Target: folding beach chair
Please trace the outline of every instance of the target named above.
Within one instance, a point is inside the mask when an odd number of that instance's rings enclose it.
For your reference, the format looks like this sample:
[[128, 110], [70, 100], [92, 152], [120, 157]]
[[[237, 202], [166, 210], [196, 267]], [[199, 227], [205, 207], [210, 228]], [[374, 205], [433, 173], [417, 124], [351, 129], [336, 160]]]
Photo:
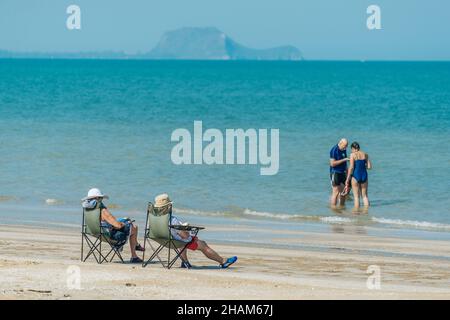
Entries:
[[[152, 203], [149, 202], [147, 212], [146, 225], [144, 239], [144, 249], [147, 242], [154, 252], [148, 260], [143, 262], [143, 267], [145, 267], [157, 257], [159, 261], [165, 268], [170, 269], [177, 260], [181, 258], [181, 254], [185, 251], [190, 243], [174, 239], [171, 233], [171, 228], [191, 232], [193, 238], [197, 235], [200, 230], [204, 229], [203, 227], [193, 226], [171, 225], [170, 223], [172, 214], [164, 210], [160, 210], [154, 207]], [[161, 259], [160, 254], [164, 248], [168, 248], [167, 260]], [[171, 250], [175, 251], [175, 255], [171, 260]], [[156, 248], [152, 245], [151, 240], [158, 244]]]
[[[116, 256], [124, 263], [123, 259], [120, 252], [127, 241], [119, 242], [110, 238], [109, 229], [101, 224], [101, 210], [99, 204], [96, 208], [91, 210], [83, 209], [82, 233], [81, 256], [81, 261], [84, 262], [92, 255], [99, 264], [100, 264], [106, 261], [112, 262]], [[102, 243], [107, 243], [107, 254], [105, 255], [102, 250]], [[86, 243], [89, 249], [86, 257], [83, 256], [84, 252], [84, 244]]]

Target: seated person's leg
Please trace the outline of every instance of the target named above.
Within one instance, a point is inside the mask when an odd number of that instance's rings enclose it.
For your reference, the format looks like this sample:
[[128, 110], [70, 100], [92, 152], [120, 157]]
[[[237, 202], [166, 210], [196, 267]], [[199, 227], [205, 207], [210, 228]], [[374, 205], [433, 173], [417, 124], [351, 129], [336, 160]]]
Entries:
[[182, 254], [181, 252], [181, 258], [182, 260], [181, 264], [181, 268], [190, 268], [192, 267], [188, 260], [187, 254], [187, 250], [183, 250]]
[[219, 255], [219, 254], [209, 247], [205, 241], [197, 239], [198, 250], [200, 250], [204, 255], [210, 259], [215, 261], [219, 263], [219, 264], [223, 264], [225, 261], [226, 260]]
[[136, 251], [137, 243], [138, 227], [132, 224], [130, 226], [130, 248], [132, 256], [132, 258], [136, 258], [137, 256]]
[[202, 253], [210, 259], [215, 261], [219, 263], [222, 268], [227, 268], [238, 260], [236, 256], [231, 257], [227, 259], [222, 258], [218, 253], [208, 246], [206, 242], [202, 240], [197, 240], [198, 248], [198, 249], [202, 251]]

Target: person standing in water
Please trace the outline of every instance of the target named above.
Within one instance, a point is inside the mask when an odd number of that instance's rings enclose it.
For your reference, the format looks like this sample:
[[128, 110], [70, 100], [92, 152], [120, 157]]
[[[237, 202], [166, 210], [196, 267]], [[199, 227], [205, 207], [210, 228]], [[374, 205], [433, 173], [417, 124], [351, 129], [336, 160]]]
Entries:
[[365, 207], [369, 207], [370, 204], [368, 196], [368, 175], [367, 170], [372, 168], [372, 164], [369, 158], [368, 154], [360, 150], [360, 146], [358, 142], [353, 142], [351, 145], [350, 163], [347, 175], [346, 184], [346, 189], [350, 188], [350, 182], [353, 191], [354, 201], [354, 208], [360, 208], [360, 196], [362, 197], [363, 203]]
[[330, 177], [332, 189], [332, 193], [330, 199], [330, 205], [334, 208], [337, 204], [339, 198], [339, 203], [342, 207], [345, 203], [345, 197], [340, 195], [344, 188], [346, 179], [347, 169], [347, 149], [348, 143], [347, 139], [343, 138], [330, 150]]

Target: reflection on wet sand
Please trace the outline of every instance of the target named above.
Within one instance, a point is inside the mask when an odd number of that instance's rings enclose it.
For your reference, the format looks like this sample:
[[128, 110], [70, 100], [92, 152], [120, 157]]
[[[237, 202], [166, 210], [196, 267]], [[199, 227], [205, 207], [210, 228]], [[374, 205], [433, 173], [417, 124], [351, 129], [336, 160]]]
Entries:
[[367, 231], [365, 227], [360, 225], [351, 225], [337, 224], [333, 224], [329, 227], [331, 227], [331, 231], [334, 233], [345, 234], [359, 234], [366, 235]]
[[[348, 224], [332, 224], [330, 227], [332, 232], [336, 233], [355, 234], [367, 234], [367, 231], [362, 221], [355, 221], [355, 223], [350, 225]], [[339, 207], [331, 207], [331, 210], [336, 216], [344, 218], [349, 218], [353, 216], [368, 216], [369, 211], [369, 207], [352, 208], [351, 213], [347, 210], [344, 205]]]
[[358, 208], [353, 208], [352, 210], [352, 214], [357, 215], [368, 215], [369, 211], [369, 207], [362, 207]]

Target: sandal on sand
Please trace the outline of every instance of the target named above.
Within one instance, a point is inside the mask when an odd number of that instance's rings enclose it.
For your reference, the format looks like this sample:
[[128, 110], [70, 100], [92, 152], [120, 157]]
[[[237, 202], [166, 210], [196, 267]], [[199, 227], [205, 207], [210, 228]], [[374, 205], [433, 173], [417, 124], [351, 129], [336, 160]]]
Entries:
[[136, 244], [135, 250], [138, 251], [144, 252], [145, 250], [139, 243], [137, 246]]
[[230, 258], [229, 258], [224, 262], [226, 263], [221, 264], [220, 267], [223, 268], [227, 268], [231, 265], [236, 262], [238, 258], [236, 257], [238, 256], [234, 256]]
[[130, 259], [130, 263], [141, 263], [144, 261], [138, 257], [135, 257]]

